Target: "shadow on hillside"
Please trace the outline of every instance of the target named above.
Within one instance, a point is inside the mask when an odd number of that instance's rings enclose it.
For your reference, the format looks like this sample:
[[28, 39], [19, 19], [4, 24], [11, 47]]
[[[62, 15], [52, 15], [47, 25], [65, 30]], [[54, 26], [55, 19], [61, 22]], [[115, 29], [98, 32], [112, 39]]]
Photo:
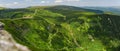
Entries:
[[89, 30], [91, 31], [87, 32], [92, 34], [92, 37], [93, 35], [96, 39], [97, 38], [102, 41], [102, 42], [106, 47], [107, 45], [108, 51], [114, 50], [115, 51], [119, 51], [120, 49], [120, 23], [119, 19], [120, 21], [120, 16], [111, 15], [104, 14], [100, 15], [93, 15], [89, 17], [96, 17], [101, 19], [97, 21], [97, 24], [99, 25], [92, 27], [91, 26]]

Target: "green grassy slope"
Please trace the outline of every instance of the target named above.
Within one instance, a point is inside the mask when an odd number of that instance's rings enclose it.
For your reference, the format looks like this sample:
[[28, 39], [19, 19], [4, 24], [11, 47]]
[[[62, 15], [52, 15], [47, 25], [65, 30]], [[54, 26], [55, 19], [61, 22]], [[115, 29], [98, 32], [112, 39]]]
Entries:
[[[44, 8], [40, 8], [41, 7], [37, 8], [26, 8], [27, 11], [22, 11], [25, 9], [13, 10], [9, 10], [12, 12], [6, 12], [5, 14], [9, 13], [15, 15], [13, 14], [17, 12], [26, 13], [21, 15], [21, 16], [26, 15], [32, 15], [32, 17], [25, 18], [23, 17], [18, 17], [19, 14], [18, 14], [14, 17], [8, 19], [4, 18], [0, 19], [1, 22], [5, 23], [5, 29], [12, 34], [14, 38], [17, 42], [27, 46], [33, 51], [119, 51], [120, 49], [120, 37], [119, 39], [120, 33], [120, 26], [119, 28], [120, 22], [120, 16], [104, 14], [99, 14], [94, 12], [88, 11], [77, 11], [73, 9], [74, 10], [65, 10], [61, 9], [57, 10], [51, 10]], [[7, 15], [2, 15], [5, 16], [9, 16]]]

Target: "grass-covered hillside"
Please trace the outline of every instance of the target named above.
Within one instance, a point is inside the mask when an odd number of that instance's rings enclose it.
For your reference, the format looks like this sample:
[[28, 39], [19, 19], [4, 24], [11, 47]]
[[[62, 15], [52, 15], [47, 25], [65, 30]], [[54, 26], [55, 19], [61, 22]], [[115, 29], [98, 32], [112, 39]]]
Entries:
[[93, 10], [81, 8], [70, 6], [52, 6], [46, 7], [41, 6], [43, 7], [32, 7], [21, 9], [5, 9], [0, 11], [0, 21], [4, 23], [5, 23], [5, 29], [10, 33], [11, 33], [14, 38], [17, 42], [27, 46], [33, 51], [119, 51], [120, 49], [120, 16], [114, 15], [110, 15], [106, 14], [101, 11], [97, 10]]

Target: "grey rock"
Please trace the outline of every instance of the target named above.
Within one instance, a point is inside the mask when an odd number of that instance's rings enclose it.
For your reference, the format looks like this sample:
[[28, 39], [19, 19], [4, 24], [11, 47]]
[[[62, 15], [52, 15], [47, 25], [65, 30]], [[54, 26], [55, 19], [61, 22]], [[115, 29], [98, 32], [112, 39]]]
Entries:
[[20, 44], [16, 43], [10, 34], [6, 31], [2, 29], [0, 29], [0, 51], [30, 51], [27, 47]]

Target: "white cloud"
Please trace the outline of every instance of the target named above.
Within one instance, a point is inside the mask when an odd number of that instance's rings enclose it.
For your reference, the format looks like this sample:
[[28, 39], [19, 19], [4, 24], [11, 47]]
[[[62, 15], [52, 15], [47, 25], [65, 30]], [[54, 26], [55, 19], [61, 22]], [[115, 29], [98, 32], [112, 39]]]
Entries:
[[2, 4], [0, 4], [0, 7], [4, 7], [4, 5]]
[[58, 3], [63, 2], [63, 0], [56, 0], [53, 2]]
[[0, 6], [3, 6], [1, 7], [6, 6], [15, 6], [20, 5], [19, 2], [14, 2], [12, 3], [0, 4]]
[[49, 1], [42, 1], [39, 3], [49, 3]]
[[55, 0], [54, 2], [56, 3], [67, 2], [76, 2], [81, 0]]
[[18, 3], [20, 2], [14, 2], [12, 3], [0, 4], [0, 7], [9, 7], [18, 6], [23, 5]]
[[69, 1], [81, 1], [79, 0], [66, 0]]
[[17, 2], [13, 2], [14, 5], [20, 4]]
[[51, 3], [48, 1], [46, 1], [46, 3]]
[[24, 0], [27, 1], [32, 2], [32, 0]]
[[41, 3], [47, 3], [45, 1], [41, 1]]

